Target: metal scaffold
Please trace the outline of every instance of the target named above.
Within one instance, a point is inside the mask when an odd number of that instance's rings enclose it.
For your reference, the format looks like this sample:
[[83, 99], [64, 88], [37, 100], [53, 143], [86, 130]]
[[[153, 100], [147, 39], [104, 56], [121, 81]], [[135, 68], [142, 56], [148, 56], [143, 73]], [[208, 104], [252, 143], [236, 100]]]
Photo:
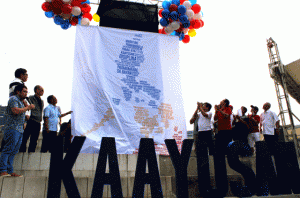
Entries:
[[[291, 107], [287, 85], [288, 85], [288, 74], [286, 70], [284, 65], [282, 64], [278, 49], [277, 43], [271, 38], [267, 39], [267, 44], [270, 62], [268, 65], [269, 67], [269, 72], [271, 77], [274, 81], [276, 92], [279, 108], [279, 114], [281, 119], [281, 123], [283, 130], [284, 138], [285, 142], [289, 141], [293, 141], [295, 145], [295, 149], [298, 157], [299, 155], [299, 144], [295, 129], [293, 117], [294, 117], [300, 121], [293, 113]], [[286, 123], [289, 118], [289, 124]], [[288, 133], [288, 130], [291, 130], [291, 133]]]

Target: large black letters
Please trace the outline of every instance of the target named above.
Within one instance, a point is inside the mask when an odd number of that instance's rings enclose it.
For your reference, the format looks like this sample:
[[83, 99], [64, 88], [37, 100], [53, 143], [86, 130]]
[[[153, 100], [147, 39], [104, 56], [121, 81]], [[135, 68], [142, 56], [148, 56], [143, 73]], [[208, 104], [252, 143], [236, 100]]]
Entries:
[[[135, 177], [132, 197], [135, 198], [139, 198], [144, 197], [144, 185], [146, 184], [150, 184], [151, 192], [151, 196], [155, 198], [163, 198], [163, 196], [160, 178], [156, 156], [155, 152], [154, 143], [153, 139], [147, 138], [141, 138], [140, 143], [138, 156]], [[146, 163], [148, 160], [148, 165], [149, 173], [146, 173]]]
[[[105, 137], [102, 138], [101, 146], [99, 154], [97, 166], [92, 193], [91, 198], [102, 198], [103, 196], [103, 189], [105, 184], [110, 184], [111, 186], [111, 193], [112, 197], [116, 197], [119, 198], [123, 197], [122, 193], [121, 182], [118, 163], [117, 156], [115, 141], [115, 138], [109, 137], [111, 138]], [[109, 159], [109, 173], [105, 173], [107, 160], [107, 155]]]
[[62, 179], [68, 196], [69, 197], [80, 197], [80, 195], [72, 172], [72, 168], [74, 165], [78, 155], [86, 138], [87, 137], [75, 137], [69, 148], [67, 154], [63, 160], [63, 137], [57, 137], [56, 139], [55, 146], [51, 154], [50, 168], [49, 173], [48, 187], [47, 198], [55, 198], [60, 197], [61, 189], [61, 181]]
[[188, 188], [187, 169], [190, 157], [192, 147], [193, 143], [193, 140], [189, 139], [185, 139], [183, 142], [182, 150], [181, 154], [179, 153], [176, 142], [174, 139], [166, 139], [165, 142], [172, 161], [175, 171], [176, 185], [176, 189], [177, 197], [180, 198], [187, 198], [188, 196]]

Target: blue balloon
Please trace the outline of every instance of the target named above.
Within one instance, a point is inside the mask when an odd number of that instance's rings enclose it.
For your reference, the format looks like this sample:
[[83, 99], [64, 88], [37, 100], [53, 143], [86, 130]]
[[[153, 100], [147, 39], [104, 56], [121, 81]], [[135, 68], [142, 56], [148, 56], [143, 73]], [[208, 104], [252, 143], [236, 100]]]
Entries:
[[172, 0], [172, 4], [174, 4], [178, 6], [180, 5], [180, 0]]
[[167, 26], [168, 24], [168, 20], [164, 18], [161, 18], [160, 20], [160, 24], [163, 26]]
[[175, 36], [180, 36], [180, 33], [175, 31]]
[[54, 17], [54, 23], [57, 25], [61, 25], [63, 22], [64, 21], [62, 17], [57, 15], [57, 16]]
[[174, 21], [175, 21], [179, 18], [179, 14], [175, 11], [174, 11], [170, 13], [170, 18]]
[[175, 37], [175, 31], [174, 31], [169, 35], [174, 35]]
[[81, 22], [82, 18], [80, 17], [78, 17], [78, 24], [81, 25]]
[[51, 11], [47, 12], [45, 12], [45, 16], [49, 18], [52, 18], [54, 15], [55, 14]]
[[186, 7], [184, 5], [180, 5], [179, 7], [178, 5], [178, 13], [182, 15], [186, 13]]
[[182, 41], [183, 40], [185, 35], [183, 34], [185, 33], [181, 32], [179, 37], [179, 41]]
[[69, 25], [64, 23], [65, 24], [61, 24], [61, 28], [65, 30], [67, 30], [69, 27]]
[[172, 3], [168, 1], [164, 1], [162, 4], [162, 7], [165, 9], [169, 9], [169, 8], [171, 4]]
[[197, 0], [189, 0], [192, 6], [193, 5], [197, 3]]
[[89, 2], [91, 1], [87, 0], [85, 2], [81, 2], [81, 4], [86, 4], [84, 3], [89, 4], [91, 3]]
[[187, 15], [182, 15], [179, 17], [179, 21], [183, 24], [189, 21]]
[[190, 24], [189, 20], [188, 22], [183, 23], [183, 27], [185, 28], [189, 28]]
[[169, 10], [165, 9], [166, 10], [163, 10], [161, 14], [162, 14], [163, 18], [169, 19], [167, 18], [169, 18], [169, 14], [170, 14]]

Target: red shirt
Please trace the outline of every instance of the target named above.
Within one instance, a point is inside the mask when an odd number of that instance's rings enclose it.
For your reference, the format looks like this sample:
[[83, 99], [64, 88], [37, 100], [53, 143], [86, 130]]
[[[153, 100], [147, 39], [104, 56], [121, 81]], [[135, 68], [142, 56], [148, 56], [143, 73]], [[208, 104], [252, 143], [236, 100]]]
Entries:
[[[252, 116], [254, 115], [248, 115], [249, 119], [250, 133], [252, 133], [259, 132], [259, 128], [260, 116], [258, 115]], [[257, 123], [254, 121], [253, 121], [251, 117], [252, 117], [259, 123]]]
[[221, 130], [230, 130], [232, 129], [231, 124], [230, 116], [232, 113], [232, 111], [230, 107], [225, 107], [222, 109], [221, 110], [225, 113], [229, 115], [226, 119], [225, 116], [219, 111], [216, 112], [216, 113], [218, 120], [218, 128], [219, 132]]

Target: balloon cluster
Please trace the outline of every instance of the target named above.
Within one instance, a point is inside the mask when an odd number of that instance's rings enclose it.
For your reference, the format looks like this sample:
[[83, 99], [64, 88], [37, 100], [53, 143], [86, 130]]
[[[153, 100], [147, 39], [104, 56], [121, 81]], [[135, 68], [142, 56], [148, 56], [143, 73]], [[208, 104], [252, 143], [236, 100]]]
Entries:
[[75, 26], [78, 24], [83, 25], [89, 25], [91, 20], [93, 19], [93, 17], [90, 13], [91, 9], [89, 0], [45, 0], [47, 1], [42, 4], [42, 8], [45, 13], [46, 17], [55, 19], [54, 20], [54, 24], [62, 26], [60, 27], [65, 30], [71, 27], [72, 25]]
[[159, 16], [161, 17], [160, 24], [164, 28], [159, 29], [159, 33], [164, 34], [170, 35], [174, 35], [178, 36], [180, 41], [184, 43], [190, 43], [190, 37], [196, 36], [196, 32], [195, 29], [198, 29], [204, 26], [204, 21], [203, 23], [201, 12], [200, 14], [201, 9], [200, 5], [196, 4], [198, 0], [172, 0], [170, 1], [164, 1], [162, 4], [163, 9], [159, 10]]

